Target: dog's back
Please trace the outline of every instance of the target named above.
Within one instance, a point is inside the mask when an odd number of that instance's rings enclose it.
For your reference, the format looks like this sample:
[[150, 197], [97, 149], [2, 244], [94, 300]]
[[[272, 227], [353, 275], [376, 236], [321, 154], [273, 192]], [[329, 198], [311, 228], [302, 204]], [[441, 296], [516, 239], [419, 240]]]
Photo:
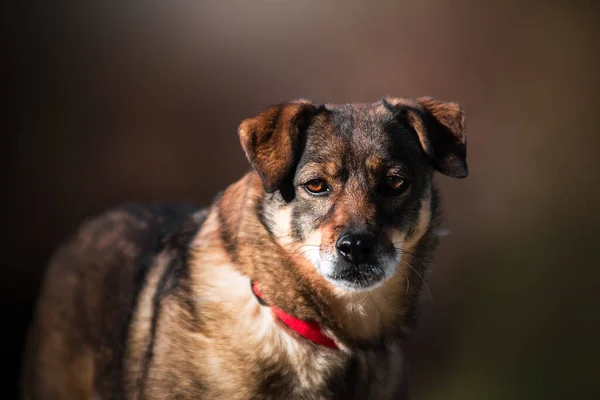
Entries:
[[29, 335], [22, 380], [22, 399], [73, 399], [98, 397], [108, 399], [124, 397], [122, 383], [122, 376], [129, 322], [134, 311], [139, 293], [144, 285], [155, 255], [170, 241], [184, 242], [192, 237], [202, 222], [202, 212], [194, 216], [195, 208], [185, 205], [161, 206], [127, 205], [109, 212], [84, 224], [77, 234], [55, 254], [47, 271], [33, 323]]

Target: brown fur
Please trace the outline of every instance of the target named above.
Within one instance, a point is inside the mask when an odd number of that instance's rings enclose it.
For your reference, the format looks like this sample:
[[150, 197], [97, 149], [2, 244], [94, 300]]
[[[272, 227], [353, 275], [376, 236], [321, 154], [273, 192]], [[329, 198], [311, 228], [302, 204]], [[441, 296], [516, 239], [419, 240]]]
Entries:
[[[437, 241], [435, 230], [439, 221], [436, 192], [430, 180], [433, 167], [452, 176], [466, 175], [464, 121], [458, 105], [427, 100], [386, 99], [373, 105], [316, 106], [304, 100], [271, 107], [256, 117], [243, 121], [239, 130], [242, 145], [255, 170], [227, 188], [208, 210], [161, 207], [125, 206], [89, 222], [52, 258], [30, 335], [23, 379], [23, 399], [146, 399], [179, 398], [225, 399], [399, 399], [408, 396], [406, 365], [401, 349], [405, 337], [415, 323], [426, 261]], [[379, 251], [399, 256], [393, 274], [367, 290], [349, 290], [334, 283], [312, 258], [336, 253], [337, 239], [351, 228], [373, 233], [377, 237]], [[264, 301], [301, 319], [319, 322], [325, 334], [334, 339], [340, 350], [319, 346], [296, 335], [254, 298], [249, 282], [259, 281]], [[405, 191], [393, 196], [381, 194], [388, 173], [400, 174], [413, 182]], [[325, 180], [332, 190], [324, 197], [313, 197], [303, 189], [303, 183], [316, 177]], [[399, 157], [408, 161], [390, 165], [389, 149], [395, 146], [406, 150]], [[402, 135], [401, 143], [389, 142], [391, 135]]]

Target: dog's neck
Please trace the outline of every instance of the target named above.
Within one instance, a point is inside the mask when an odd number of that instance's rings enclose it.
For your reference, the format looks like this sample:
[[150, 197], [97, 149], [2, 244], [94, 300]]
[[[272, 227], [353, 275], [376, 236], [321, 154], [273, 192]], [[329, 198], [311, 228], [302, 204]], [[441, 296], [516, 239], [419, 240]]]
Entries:
[[[254, 281], [260, 282], [262, 294], [267, 302], [302, 320], [318, 322], [326, 332], [348, 347], [381, 346], [385, 342], [400, 340], [406, 333], [416, 309], [421, 283], [419, 277], [398, 273], [373, 291], [347, 293], [335, 288], [321, 277], [309, 261], [298, 257], [294, 257], [274, 239], [259, 219], [256, 210], [265, 195], [260, 179], [252, 172], [228, 188], [215, 205], [219, 218], [219, 230], [220, 238], [236, 269]], [[422, 275], [422, 267], [414, 256], [419, 248], [414, 245], [414, 252], [410, 263], [417, 274]], [[410, 278], [410, 284], [405, 280]]]
[[314, 321], [304, 321], [299, 319], [277, 307], [272, 305], [268, 305], [264, 300], [260, 291], [260, 283], [251, 281], [252, 290], [258, 302], [263, 306], [270, 307], [274, 315], [285, 325], [301, 337], [318, 345], [333, 349], [339, 349], [336, 343], [322, 332], [321, 325]]

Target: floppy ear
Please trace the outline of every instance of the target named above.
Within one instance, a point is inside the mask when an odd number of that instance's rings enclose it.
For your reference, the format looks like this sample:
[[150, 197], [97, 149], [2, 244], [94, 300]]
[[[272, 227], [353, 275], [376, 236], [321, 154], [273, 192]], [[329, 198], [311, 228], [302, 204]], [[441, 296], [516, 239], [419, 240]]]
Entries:
[[466, 145], [467, 140], [464, 114], [458, 103], [438, 101], [428, 97], [423, 97], [416, 99], [384, 98], [383, 102], [385, 106], [401, 113], [416, 132], [422, 147], [436, 169], [446, 175], [457, 178], [462, 178], [468, 176], [468, 169], [466, 159]]
[[305, 100], [299, 100], [293, 102], [272, 106], [264, 110], [258, 116], [243, 120], [238, 129], [241, 144], [248, 159], [260, 176], [266, 191], [271, 193], [277, 190], [284, 179], [292, 169], [297, 159], [301, 135], [308, 125], [311, 119], [318, 111], [318, 107]]

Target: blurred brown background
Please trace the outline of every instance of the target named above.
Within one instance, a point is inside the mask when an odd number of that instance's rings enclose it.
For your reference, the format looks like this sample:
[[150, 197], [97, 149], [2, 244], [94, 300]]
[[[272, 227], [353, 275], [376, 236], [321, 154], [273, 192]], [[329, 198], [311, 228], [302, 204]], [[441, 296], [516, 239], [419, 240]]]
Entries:
[[2, 300], [2, 358], [10, 371], [3, 374], [10, 397], [14, 394], [22, 340], [45, 263], [56, 245], [75, 229], [83, 218], [124, 201], [182, 200], [208, 204], [216, 193], [249, 169], [235, 135], [238, 122], [269, 104], [302, 96], [318, 102], [376, 101], [384, 95], [428, 96], [461, 102], [467, 112], [470, 176], [465, 180], [437, 177], [444, 196], [445, 226], [453, 232], [441, 244], [429, 280], [433, 303], [424, 295], [425, 308], [419, 329], [409, 343], [416, 399], [571, 399], [600, 398], [599, 360], [600, 306], [600, 266], [598, 248], [600, 217], [600, 185], [599, 15], [593, 1], [533, 2], [459, 0], [455, 1], [271, 1], [171, 2], [76, 2], [4, 3], [3, 8], [3, 42], [10, 55], [2, 64], [9, 123], [3, 134], [6, 218], [0, 293]]

